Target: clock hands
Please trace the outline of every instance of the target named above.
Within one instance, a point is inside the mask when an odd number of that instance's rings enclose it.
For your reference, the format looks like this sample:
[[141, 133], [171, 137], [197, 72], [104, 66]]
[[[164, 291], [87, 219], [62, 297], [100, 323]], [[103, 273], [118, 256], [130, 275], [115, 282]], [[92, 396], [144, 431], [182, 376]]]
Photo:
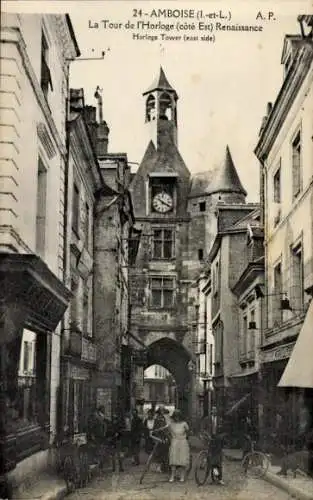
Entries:
[[170, 208], [171, 208], [172, 204], [170, 203], [168, 203], [161, 199], [161, 201], [159, 198], [159, 202], [160, 200], [162, 204]]

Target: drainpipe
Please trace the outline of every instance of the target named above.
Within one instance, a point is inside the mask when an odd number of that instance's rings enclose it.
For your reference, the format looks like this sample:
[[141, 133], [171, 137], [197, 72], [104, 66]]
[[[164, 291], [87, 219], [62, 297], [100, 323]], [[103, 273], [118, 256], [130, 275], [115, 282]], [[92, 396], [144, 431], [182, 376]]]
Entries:
[[[67, 270], [68, 260], [67, 251], [68, 237], [69, 237], [67, 229], [68, 211], [69, 201], [68, 203], [69, 167], [69, 152], [70, 136], [69, 113], [69, 77], [67, 77], [67, 91], [65, 115], [65, 147], [66, 147], [64, 163], [64, 203], [63, 226], [63, 282], [66, 287], [67, 275]], [[57, 434], [62, 431], [65, 422], [63, 421], [64, 417], [64, 407], [62, 381], [65, 380], [65, 375], [62, 359], [60, 357], [60, 374], [59, 397], [59, 403], [58, 405], [60, 413], [58, 417], [58, 423]], [[61, 323], [60, 354], [62, 357], [63, 349], [63, 333], [65, 329], [65, 320], [63, 315]]]

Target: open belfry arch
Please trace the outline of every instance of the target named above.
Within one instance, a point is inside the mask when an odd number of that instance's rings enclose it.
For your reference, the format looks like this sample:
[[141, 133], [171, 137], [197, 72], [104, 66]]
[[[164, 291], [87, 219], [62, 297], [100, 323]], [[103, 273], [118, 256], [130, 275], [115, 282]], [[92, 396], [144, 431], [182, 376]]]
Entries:
[[[169, 82], [161, 67], [159, 74], [151, 86], [143, 93], [145, 110], [144, 117], [149, 136], [149, 141], [141, 163], [131, 183], [131, 188], [136, 226], [142, 232], [136, 261], [130, 269], [131, 302], [130, 325], [131, 333], [145, 345], [144, 368], [156, 363], [167, 368], [176, 380], [179, 407], [191, 421], [197, 415], [196, 379], [196, 349], [197, 289], [195, 282], [216, 232], [215, 205], [221, 201], [245, 202], [246, 193], [240, 183], [230, 152], [227, 147], [225, 159], [220, 165], [198, 175], [191, 175], [178, 149], [178, 125], [177, 114], [178, 94]], [[201, 214], [198, 208], [202, 202]], [[203, 211], [203, 202], [206, 207]]]

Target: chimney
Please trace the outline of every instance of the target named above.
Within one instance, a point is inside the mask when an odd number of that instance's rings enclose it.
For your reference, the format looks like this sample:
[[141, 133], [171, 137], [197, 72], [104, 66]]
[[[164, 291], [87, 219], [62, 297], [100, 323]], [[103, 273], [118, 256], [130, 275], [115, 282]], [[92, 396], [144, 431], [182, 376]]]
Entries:
[[78, 112], [84, 109], [84, 92], [83, 88], [79, 88], [81, 89], [70, 89], [70, 110], [72, 111], [76, 111]]
[[98, 124], [97, 131], [97, 136], [96, 153], [98, 158], [99, 158], [107, 154], [108, 150], [108, 140], [109, 132], [110, 130], [105, 121], [102, 121], [102, 122]]
[[84, 118], [88, 128], [94, 151], [96, 152], [97, 146], [97, 132], [98, 124], [96, 120], [96, 107], [88, 105], [86, 105], [84, 109]]
[[103, 119], [103, 109], [102, 90], [98, 85], [97, 87], [94, 96], [97, 100], [98, 104], [98, 113], [99, 121], [97, 131], [97, 138], [96, 153], [99, 158], [107, 154], [108, 148], [108, 142], [109, 128], [106, 123]]
[[86, 105], [84, 109], [84, 113], [85, 119], [88, 125], [94, 123], [96, 123], [96, 107], [88, 105]]

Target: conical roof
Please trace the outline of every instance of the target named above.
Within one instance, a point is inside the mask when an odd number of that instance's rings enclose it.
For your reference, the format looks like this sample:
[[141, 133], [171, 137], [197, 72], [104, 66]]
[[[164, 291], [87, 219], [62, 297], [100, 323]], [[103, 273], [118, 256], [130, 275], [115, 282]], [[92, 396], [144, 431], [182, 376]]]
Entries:
[[212, 183], [207, 187], [206, 193], [226, 192], [241, 193], [246, 196], [247, 194], [246, 190], [243, 188], [232, 158], [228, 145], [227, 144], [225, 158], [219, 169], [217, 170], [216, 175]]
[[162, 67], [161, 65], [159, 74], [150, 86], [143, 94], [144, 95], [156, 90], [163, 90], [168, 91], [174, 93], [177, 98], [177, 94], [174, 88], [170, 85]]

